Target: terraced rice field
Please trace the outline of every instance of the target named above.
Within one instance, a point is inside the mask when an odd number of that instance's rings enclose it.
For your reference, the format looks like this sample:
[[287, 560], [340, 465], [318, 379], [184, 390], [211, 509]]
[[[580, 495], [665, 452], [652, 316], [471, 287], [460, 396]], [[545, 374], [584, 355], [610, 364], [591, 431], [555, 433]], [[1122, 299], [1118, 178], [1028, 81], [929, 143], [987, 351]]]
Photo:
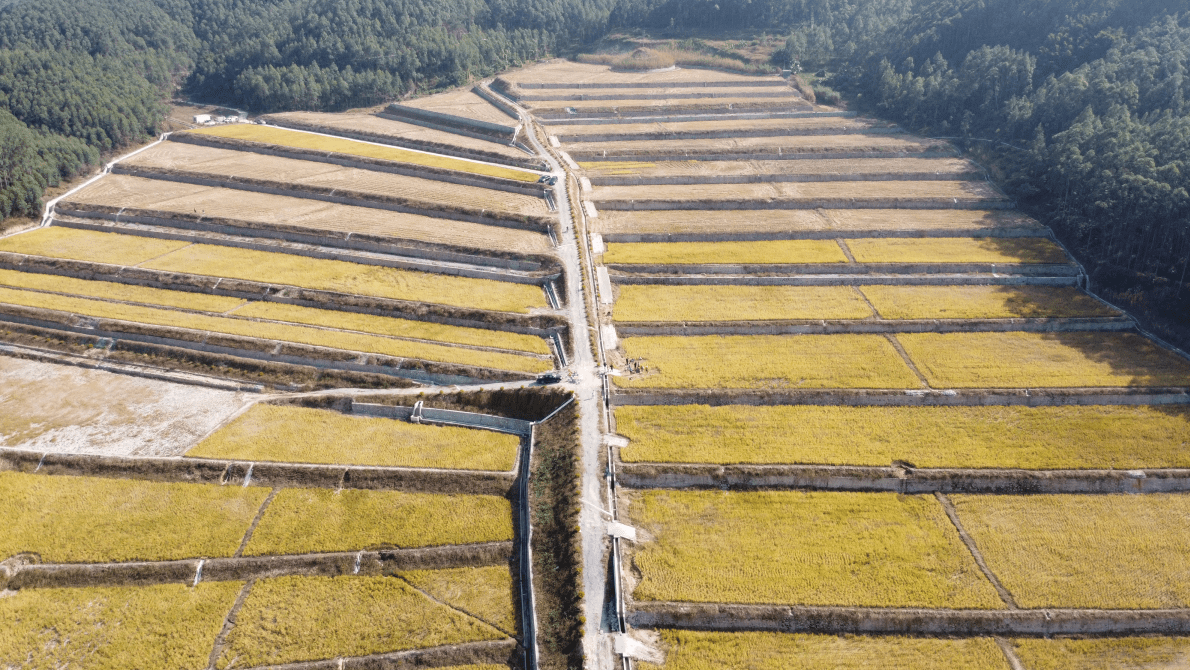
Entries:
[[712, 388], [788, 390], [812, 388], [857, 388], [920, 389], [920, 382], [887, 339], [878, 335], [844, 335], [632, 337], [621, 340], [626, 357], [643, 360], [647, 372], [638, 376], [613, 378], [617, 387], [645, 389]]
[[941, 238], [851, 239], [846, 242], [857, 262], [862, 263], [985, 263], [1008, 264], [1065, 264], [1071, 262], [1062, 248], [1049, 239], [1040, 237], [1016, 237], [1012, 238], [990, 237], [962, 238]]
[[547, 306], [544, 294], [538, 286], [418, 272], [332, 260], [314, 259], [283, 253], [268, 252], [56, 227], [48, 227], [0, 240], [0, 251], [56, 258], [141, 267], [166, 271], [218, 277], [400, 300], [423, 301], [459, 307], [523, 313]]
[[595, 187], [592, 199], [598, 205], [602, 203], [638, 201], [710, 202], [724, 201], [763, 202], [795, 200], [844, 199], [852, 200], [927, 199], [999, 200], [1003, 197], [985, 182], [971, 181], [922, 180], [918, 181], [863, 181], [775, 182], [740, 184], [640, 185]]
[[617, 287], [618, 296], [614, 308], [614, 319], [620, 322], [654, 322], [658, 323], [756, 321], [823, 319], [863, 319], [872, 317], [873, 313], [857, 290], [851, 287], [737, 286], [622, 285]]
[[36, 552], [44, 563], [64, 563], [179, 559], [200, 556], [232, 556], [269, 491], [256, 487], [225, 487], [184, 483], [165, 483], [85, 477], [33, 475], [0, 471], [0, 517], [5, 520], [5, 532], [0, 535], [0, 556], [7, 558], [20, 552]]
[[30, 273], [0, 269], [0, 286], [9, 288], [51, 292], [69, 295], [165, 307], [172, 307], [207, 312], [222, 313], [244, 305], [248, 302], [239, 298], [181, 291], [168, 290], [113, 282], [78, 279], [64, 276]]
[[484, 140], [407, 123], [373, 114], [350, 113], [288, 112], [268, 115], [268, 119], [275, 123], [291, 122], [327, 128], [331, 131], [366, 133], [399, 141], [411, 141], [484, 152], [510, 158], [522, 160], [530, 156], [525, 152], [501, 142]]
[[502, 497], [487, 495], [455, 495], [394, 491], [307, 489], [283, 489], [273, 499], [246, 547], [243, 555], [252, 556], [390, 548], [411, 548], [513, 540], [512, 513], [509, 501]]
[[[552, 368], [552, 362], [544, 358], [466, 348], [346, 331], [211, 315], [80, 298], [37, 292], [0, 288], [0, 303], [119, 321], [202, 331], [398, 357], [525, 372], [541, 372]], [[297, 316], [310, 320], [339, 321], [341, 313], [299, 308], [309, 310]], [[350, 320], [359, 315], [342, 314], [343, 320]]]
[[755, 632], [729, 633], [663, 629], [660, 633], [661, 646], [666, 656], [664, 665], [642, 663], [641, 667], [653, 670], [716, 670], [722, 668], [746, 668], [750, 670], [783, 670], [789, 668], [804, 670], [858, 670], [875, 667], [891, 670], [1010, 670], [1002, 653], [992, 638], [944, 639], [934, 638], [841, 636]]
[[500, 74], [502, 80], [515, 84], [543, 85], [549, 88], [572, 86], [576, 84], [594, 84], [614, 88], [618, 85], [644, 83], [663, 85], [687, 83], [697, 86], [710, 82], [731, 82], [744, 86], [755, 85], [759, 81], [769, 81], [779, 86], [786, 83], [774, 75], [768, 76], [747, 75], [723, 71], [681, 68], [660, 72], [627, 72], [613, 71], [608, 65], [588, 64], [560, 59]]
[[604, 234], [662, 234], [783, 233], [809, 233], [834, 232], [845, 238], [856, 234], [918, 232], [923, 234], [968, 235], [976, 231], [996, 230], [1011, 231], [1024, 229], [1041, 230], [1037, 221], [1013, 211], [1003, 210], [895, 210], [873, 209], [847, 210], [802, 210], [771, 209], [767, 210], [602, 210], [591, 224]]
[[1008, 332], [1004, 333], [916, 333], [895, 335], [913, 361], [933, 388], [1005, 388], [1190, 386], [1190, 363], [1138, 334], [1079, 332], [1045, 334], [1039, 333]]
[[414, 424], [390, 419], [353, 416], [330, 410], [258, 404], [232, 422], [206, 438], [187, 453], [189, 457], [261, 461], [507, 471], [514, 467], [519, 441], [516, 436], [471, 429]]
[[336, 153], [469, 173], [531, 183], [537, 181], [539, 175], [529, 171], [477, 162], [355, 140], [256, 124], [232, 124], [190, 131], [189, 134], [214, 136], [260, 143], [276, 146]]
[[260, 580], [252, 586], [227, 640], [227, 646], [215, 667], [249, 667], [358, 656], [479, 641], [504, 639], [508, 636], [482, 621], [433, 600], [396, 577], [305, 577], [292, 576]]
[[882, 318], [889, 319], [982, 319], [1108, 317], [1121, 316], [1121, 312], [1110, 307], [1078, 289], [1063, 287], [1025, 286], [897, 286], [872, 285], [859, 289], [868, 299]]
[[63, 668], [206, 668], [211, 650], [242, 584], [238, 582], [204, 582], [194, 587], [178, 584], [126, 587], [24, 589], [6, 592], [0, 603], [0, 665], [29, 670], [57, 670]]
[[1014, 650], [1028, 670], [1158, 670], [1185, 667], [1190, 658], [1190, 637], [1142, 637], [1136, 638], [1054, 639], [1046, 640], [1022, 639], [1013, 641]]
[[150, 210], [165, 218], [175, 215], [229, 220], [271, 226], [306, 229], [314, 235], [323, 230], [335, 233], [351, 233], [484, 250], [499, 249], [521, 253], [549, 253], [551, 246], [545, 234], [463, 221], [452, 220], [444, 226], [444, 220], [429, 216], [367, 207], [344, 205], [317, 200], [113, 174], [70, 196], [62, 205], [83, 204]]
[[1022, 608], [1070, 607], [1081, 608], [1186, 608], [1190, 600], [1190, 524], [1190, 496], [1175, 494], [1111, 495], [952, 496], [960, 519], [992, 570]]
[[609, 244], [602, 261], [607, 265], [656, 264], [801, 264], [846, 263], [848, 258], [834, 240], [785, 240], [760, 242], [688, 242], [666, 243], [623, 243]]
[[639, 99], [650, 100], [706, 98], [742, 98], [760, 100], [789, 98], [800, 99], [799, 95], [789, 86], [746, 85], [716, 88], [680, 86], [668, 86], [660, 84], [655, 87], [618, 90], [605, 90], [581, 88], [519, 89], [516, 94], [518, 100], [539, 103], [549, 101], [561, 102], [582, 101], [594, 101], [604, 99], [629, 101]]
[[519, 120], [508, 115], [468, 88], [463, 88], [400, 102], [400, 106], [411, 107], [506, 126], [519, 126]]
[[[564, 113], [571, 108], [581, 114], [586, 110], [605, 110], [668, 109], [703, 108], [710, 107], [721, 109], [730, 106], [737, 108], [763, 108], [776, 107], [783, 108], [793, 105], [804, 106], [801, 98], [789, 90], [788, 95], [781, 98], [758, 98], [741, 93], [732, 97], [666, 98], [643, 99], [629, 98], [590, 100], [551, 100], [539, 101], [527, 100], [520, 103], [528, 109], [540, 114]], [[625, 93], [631, 96], [635, 91]]]
[[[830, 153], [844, 151], [849, 153], [870, 152], [920, 152], [945, 146], [939, 142], [897, 135], [866, 135], [849, 134], [836, 136], [824, 135], [794, 135], [779, 137], [752, 137], [697, 139], [625, 140], [605, 142], [577, 142], [566, 144], [565, 149], [575, 157], [602, 156], [641, 156], [684, 155], [688, 153], [720, 153], [738, 152], [745, 154], [759, 151], [776, 152], [778, 147], [787, 152]], [[728, 104], [730, 100], [721, 99], [716, 101], [707, 101], [715, 104]]]
[[518, 595], [508, 565], [498, 566], [409, 571], [399, 573], [400, 577], [419, 590], [437, 599], [480, 619], [485, 622], [510, 635], [515, 635], [518, 629], [515, 603]]
[[[583, 125], [578, 123], [548, 129], [563, 141], [577, 141], [584, 136], [591, 136], [668, 133], [737, 132], [757, 131], [774, 132], [787, 129], [790, 136], [809, 131], [819, 132], [834, 129], [840, 132], [866, 129], [873, 125], [870, 121], [837, 117], [742, 119], [669, 122], [651, 122]], [[545, 92], [537, 90], [527, 91], [535, 94]], [[595, 91], [603, 95], [609, 91]], [[623, 89], [627, 92], [635, 89]]]
[[[528, 215], [549, 216], [550, 212], [543, 198], [491, 189], [362, 169], [341, 167], [333, 164], [276, 157], [249, 152], [228, 150], [175, 142], [165, 142], [123, 162], [124, 165], [163, 169], [181, 170], [210, 177], [249, 179], [266, 179], [299, 187], [306, 186], [336, 189], [380, 197], [403, 198], [423, 203], [425, 207], [462, 206], [486, 210], [491, 216]], [[501, 228], [499, 233], [511, 232]]]
[[783, 177], [810, 177], [860, 175], [887, 176], [894, 180], [898, 174], [937, 174], [940, 179], [970, 172], [975, 169], [969, 161], [953, 158], [870, 158], [864, 159], [704, 161], [688, 160], [645, 162], [596, 161], [578, 163], [589, 178], [630, 176], [645, 178], [672, 177], [754, 177], [763, 182], [768, 177], [777, 182]]
[[741, 492], [649, 490], [625, 495], [628, 519], [652, 539], [634, 546], [631, 558], [641, 577], [632, 594], [638, 600], [729, 603], [1002, 609], [1003, 605], [990, 583], [985, 579], [940, 505], [931, 497], [873, 493], [808, 492], [793, 491]]
[[1185, 406], [923, 407], [732, 406], [681, 405], [677, 406], [621, 406], [615, 412], [617, 432], [632, 441], [619, 451], [623, 462], [742, 464], [807, 464], [887, 466], [899, 461], [921, 468], [1127, 469], [1190, 467], [1190, 409]]

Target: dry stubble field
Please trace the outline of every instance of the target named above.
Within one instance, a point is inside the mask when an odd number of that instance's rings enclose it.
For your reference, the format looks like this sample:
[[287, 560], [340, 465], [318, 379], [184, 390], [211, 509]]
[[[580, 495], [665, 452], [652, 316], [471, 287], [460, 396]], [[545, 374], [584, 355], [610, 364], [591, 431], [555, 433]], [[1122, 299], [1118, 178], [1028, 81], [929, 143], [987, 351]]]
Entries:
[[834, 240], [784, 240], [760, 242], [688, 242], [666, 243], [609, 243], [602, 262], [607, 265], [656, 264], [800, 264], [845, 263], [849, 260]]
[[[752, 137], [697, 139], [629, 140], [603, 142], [575, 142], [565, 145], [565, 150], [576, 156], [597, 156], [606, 151], [611, 156], [632, 155], [641, 157], [698, 153], [775, 151], [779, 146], [782, 151], [816, 153], [844, 151], [849, 152], [919, 152], [943, 147], [943, 143], [905, 136], [848, 134], [844, 135], [796, 135], [773, 137]], [[606, 103], [612, 101], [591, 101]], [[721, 100], [717, 104], [727, 104]]]
[[911, 199], [961, 199], [1000, 200], [1003, 196], [987, 183], [978, 181], [916, 180], [912, 181], [853, 181], [779, 182], [732, 184], [596, 186], [591, 199], [597, 204], [632, 201], [668, 201], [679, 202], [691, 200], [708, 203], [723, 201], [765, 202], [828, 199], [870, 200]]
[[957, 173], [966, 173], [973, 170], [972, 164], [963, 159], [949, 158], [869, 158], [861, 159], [709, 161], [683, 160], [648, 162], [606, 161], [582, 162], [578, 163], [588, 177], [635, 176], [644, 178], [663, 177], [687, 177], [748, 176], [763, 181], [766, 176], [772, 176], [774, 181], [779, 181], [781, 176], [874, 175], [886, 175], [895, 180], [897, 174], [910, 173], [933, 173], [944, 179]]
[[694, 234], [712, 235], [730, 233], [820, 233], [828, 231], [847, 237], [855, 233], [899, 234], [905, 232], [918, 232], [929, 235], [970, 236], [971, 232], [992, 230], [1003, 231], [1031, 230], [1044, 235], [1036, 221], [1017, 212], [1004, 210], [906, 210], [890, 209], [828, 210], [799, 210], [771, 209], [767, 210], [602, 210], [592, 223], [600, 233], [609, 234]]
[[508, 115], [468, 88], [461, 88], [455, 90], [400, 102], [400, 106], [411, 107], [510, 127], [519, 125], [519, 120]]

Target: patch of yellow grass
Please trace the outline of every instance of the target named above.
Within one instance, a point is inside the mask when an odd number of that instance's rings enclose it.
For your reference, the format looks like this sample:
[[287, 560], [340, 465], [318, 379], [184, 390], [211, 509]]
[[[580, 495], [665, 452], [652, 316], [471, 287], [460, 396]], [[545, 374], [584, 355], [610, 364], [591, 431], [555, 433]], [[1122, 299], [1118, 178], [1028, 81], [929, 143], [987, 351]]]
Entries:
[[46, 563], [110, 562], [232, 556], [269, 491], [255, 487], [225, 487], [185, 483], [168, 483], [88, 477], [34, 475], [0, 471], [0, 519], [4, 519], [4, 530], [0, 534], [0, 561], [17, 553], [34, 552]]
[[641, 668], [662, 670], [720, 670], [726, 668], [754, 670], [864, 670], [877, 667], [887, 670], [1008, 670], [1009, 666], [996, 643], [990, 638], [949, 639], [898, 637], [839, 636], [758, 632], [710, 632], [662, 629], [660, 634], [666, 657], [664, 665], [641, 663]]
[[522, 170], [382, 145], [279, 128], [252, 124], [234, 124], [205, 129], [188, 131], [193, 134], [204, 134], [288, 147], [346, 154], [436, 168], [466, 172], [527, 182], [535, 182], [539, 178], [538, 174]]
[[837, 243], [831, 240], [783, 240], [777, 241], [742, 242], [611, 243], [603, 257], [604, 264], [792, 264], [847, 263], [847, 258]]
[[1120, 312], [1105, 305], [1078, 289], [1066, 287], [1020, 286], [889, 286], [873, 285], [860, 289], [884, 319], [940, 319], [1102, 317], [1119, 316]]
[[511, 540], [513, 536], [511, 507], [508, 499], [486, 495], [456, 495], [362, 490], [286, 489], [280, 491], [269, 506], [246, 548], [245, 555], [293, 554], [396, 547], [407, 548], [476, 543]]
[[307, 258], [294, 255], [221, 246], [173, 242], [120, 234], [50, 227], [0, 240], [0, 251], [122, 265], [144, 264], [145, 268], [293, 286], [351, 294], [442, 304], [460, 307], [524, 313], [533, 308], [546, 307], [545, 295], [539, 286], [425, 273], [339, 261]]
[[887, 466], [897, 459], [921, 467], [1061, 469], [1131, 469], [1155, 467], [1190, 468], [1190, 406], [927, 407], [726, 406], [684, 405], [678, 406], [623, 406], [616, 409], [617, 431], [632, 441], [620, 451], [623, 461], [732, 464], [814, 464]]
[[638, 544], [633, 559], [642, 576], [633, 596], [639, 600], [892, 607], [999, 608], [1003, 606], [991, 584], [985, 580], [940, 505], [932, 497], [874, 493], [777, 491], [753, 492], [685, 491], [647, 490], [627, 500], [631, 521], [653, 539]]
[[516, 611], [514, 606], [516, 595], [509, 565], [483, 567], [471, 567], [435, 570], [425, 570], [401, 572], [399, 576], [433, 597], [482, 620], [509, 635], [516, 635], [517, 629]]
[[519, 441], [515, 436], [479, 430], [414, 424], [390, 419], [352, 416], [330, 410], [257, 404], [235, 420], [209, 436], [186, 454], [190, 457], [242, 460], [504, 471], [514, 468]]
[[1190, 638], [1184, 637], [1168, 638], [1149, 638], [1040, 639], [1020, 639], [1012, 642], [1018, 656], [1028, 670], [1172, 670], [1190, 666]]
[[[631, 175], [636, 174], [642, 170], [656, 167], [656, 163], [652, 162], [628, 161], [602, 161], [598, 162], [578, 162], [579, 167], [588, 173], [606, 176]], [[691, 163], [694, 161], [681, 161]]]
[[1125, 387], [1132, 386], [1190, 386], [1190, 363], [1137, 334], [1080, 332], [1060, 333], [1007, 332], [1003, 333], [919, 333], [896, 335], [911, 359], [934, 388]]
[[109, 319], [219, 333], [385, 355], [532, 373], [540, 372], [553, 368], [552, 361], [515, 354], [484, 351], [355, 333], [184, 312], [18, 290], [0, 288], [0, 303], [39, 308]]
[[696, 336], [629, 337], [622, 340], [622, 347], [629, 358], [643, 358], [649, 370], [645, 375], [633, 378], [614, 377], [617, 386], [632, 388], [749, 388], [786, 389], [809, 388], [918, 388], [922, 385], [887, 339], [880, 335], [830, 335], [728, 336]]
[[508, 637], [487, 624], [435, 602], [399, 579], [391, 577], [312, 577], [289, 576], [262, 580], [253, 585], [229, 635], [227, 646], [217, 663], [217, 668], [250, 667], [358, 656], [471, 642], [502, 639]]
[[58, 258], [66, 258], [124, 266], [136, 265], [144, 261], [187, 246], [188, 242], [91, 231], [76, 230], [52, 226], [0, 239], [0, 252], [6, 252]]
[[396, 337], [420, 339], [459, 344], [482, 346], [547, 355], [552, 353], [542, 337], [502, 331], [496, 331], [357, 313], [336, 311], [269, 302], [255, 302], [235, 311], [236, 316], [248, 318], [259, 318], [328, 327]]
[[4, 270], [0, 270], [0, 286], [63, 293], [89, 297], [220, 313], [227, 311], [245, 303], [243, 299], [182, 291], [169, 290], [112, 282], [77, 279], [69, 277]]
[[0, 596], [0, 667], [27, 670], [121, 670], [133, 668], [183, 668], [194, 670], [205, 668], [214, 641], [242, 585], [238, 582], [204, 582], [193, 588], [182, 585], [156, 585], [140, 587], [110, 587], [25, 589]]
[[847, 244], [858, 263], [950, 263], [1059, 264], [1068, 263], [1069, 259], [1059, 246], [1047, 238], [1014, 238], [987, 237], [983, 238], [868, 238], [847, 240]]
[[862, 319], [872, 317], [872, 311], [852, 287], [742, 286], [711, 286], [623, 285], [618, 287], [619, 294], [614, 308], [615, 320], [629, 322], [740, 321], [821, 319]]
[[1184, 608], [1190, 604], [1190, 496], [1177, 494], [1115, 495], [952, 496], [961, 521], [983, 554], [988, 565], [1022, 608], [1066, 607], [1075, 608]]

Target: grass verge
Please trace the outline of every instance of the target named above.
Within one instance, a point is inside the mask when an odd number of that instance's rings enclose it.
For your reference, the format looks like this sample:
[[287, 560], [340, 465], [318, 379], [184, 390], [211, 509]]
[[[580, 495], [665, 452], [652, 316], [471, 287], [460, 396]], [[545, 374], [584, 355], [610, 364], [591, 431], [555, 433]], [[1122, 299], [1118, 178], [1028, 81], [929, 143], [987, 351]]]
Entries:
[[624, 406], [616, 409], [617, 431], [632, 441], [619, 452], [625, 462], [744, 464], [814, 464], [887, 466], [898, 460], [918, 467], [1048, 469], [1190, 467], [1190, 408], [1185, 406], [927, 407], [726, 406], [684, 405], [676, 406]]
[[218, 668], [259, 666], [357, 656], [478, 641], [503, 639], [507, 636], [489, 625], [431, 600], [400, 579], [389, 577], [281, 577], [263, 580], [254, 584], [228, 637], [228, 644], [217, 664]]
[[301, 489], [284, 489], [274, 498], [248, 544], [244, 555], [295, 554], [385, 548], [406, 548], [505, 541], [513, 539], [511, 508], [508, 500], [496, 496], [411, 493], [396, 491]]
[[1139, 334], [1082, 332], [1050, 333], [1005, 332], [1001, 333], [917, 333], [896, 335], [911, 359], [934, 388], [1133, 387], [1190, 386], [1190, 363]]
[[240, 460], [504, 471], [514, 468], [519, 441], [515, 436], [481, 430], [413, 424], [390, 419], [349, 416], [332, 410], [257, 404], [234, 421], [209, 436], [186, 454], [190, 457]]
[[1103, 317], [1120, 316], [1120, 312], [1105, 305], [1080, 290], [1066, 287], [1020, 286], [887, 286], [873, 285], [860, 289], [884, 319], [978, 319]]
[[971, 608], [996, 609], [1003, 606], [992, 586], [985, 579], [940, 505], [931, 497], [877, 493], [773, 491], [764, 492], [673, 491], [651, 490], [625, 496], [630, 518], [651, 539], [634, 547], [633, 568], [641, 575], [633, 596], [640, 600], [761, 604]]
[[121, 670], [131, 668], [184, 668], [194, 670], [205, 668], [215, 639], [243, 583], [235, 582], [207, 582], [192, 588], [181, 585], [157, 585], [141, 587], [116, 587], [25, 589], [0, 596], [0, 667], [27, 670]]
[[784, 240], [757, 242], [676, 242], [654, 243], [610, 243], [602, 261], [606, 264], [779, 264], [846, 263], [848, 259], [836, 242], [829, 240]]
[[1190, 524], [1190, 495], [1151, 494], [1141, 496], [1109, 495], [952, 496], [961, 521], [985, 557], [987, 564], [1022, 607], [1123, 608], [1184, 608], [1190, 604]]
[[416, 588], [499, 629], [510, 636], [517, 635], [517, 618], [514, 604], [517, 596], [509, 566], [475, 567], [401, 572], [398, 576], [406, 580]]
[[857, 292], [850, 287], [738, 286], [697, 286], [623, 285], [618, 287], [619, 294], [614, 307], [615, 320], [625, 322], [747, 321], [821, 319], [862, 319], [872, 317], [872, 312]]
[[953, 263], [1060, 264], [1068, 263], [1069, 259], [1059, 245], [1046, 238], [1018, 238], [987, 237], [983, 238], [868, 238], [847, 240], [847, 244], [858, 263]]
[[536, 173], [488, 164], [353, 140], [253, 124], [235, 124], [188, 132], [198, 135], [209, 135], [295, 148], [337, 153], [405, 163], [422, 166], [510, 179], [525, 182], [535, 182], [540, 176]]
[[920, 388], [920, 382], [886, 338], [878, 335], [840, 335], [824, 335], [653, 337], [630, 337], [622, 340], [622, 346], [628, 358], [643, 359], [648, 370], [642, 377], [614, 377], [615, 385], [626, 388], [733, 388], [756, 389], [841, 388]]
[[660, 638], [667, 657], [663, 665], [642, 663], [641, 667], [650, 670], [718, 670], [724, 668], [746, 668], [750, 670], [783, 670], [790, 667], [805, 670], [858, 670], [877, 667], [887, 670], [1010, 670], [1002, 653], [992, 638], [944, 639], [933, 638], [842, 636], [756, 632], [709, 632], [678, 630], [660, 630]]
[[105, 562], [232, 556], [269, 491], [267, 489], [140, 481], [84, 477], [35, 475], [0, 471], [0, 516], [5, 522], [5, 531], [0, 534], [0, 560], [21, 552], [37, 552], [43, 562]]

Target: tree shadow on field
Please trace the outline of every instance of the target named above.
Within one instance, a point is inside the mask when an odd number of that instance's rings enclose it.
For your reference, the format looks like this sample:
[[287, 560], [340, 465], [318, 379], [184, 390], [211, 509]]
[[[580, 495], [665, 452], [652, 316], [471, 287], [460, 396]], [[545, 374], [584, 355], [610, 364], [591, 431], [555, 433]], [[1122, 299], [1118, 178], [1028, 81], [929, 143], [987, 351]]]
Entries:
[[1061, 247], [1048, 238], [1042, 237], [981, 237], [977, 238], [979, 249], [999, 254], [1007, 258], [1006, 262], [1025, 264], [1070, 264], [1072, 260]]
[[1076, 352], [1090, 361], [1106, 365], [1117, 375], [1130, 378], [1123, 386], [1135, 388], [1156, 387], [1176, 387], [1190, 390], [1190, 361], [1185, 358], [1138, 333], [1124, 332], [1049, 332], [1041, 335], [1044, 341], [1057, 343]]

